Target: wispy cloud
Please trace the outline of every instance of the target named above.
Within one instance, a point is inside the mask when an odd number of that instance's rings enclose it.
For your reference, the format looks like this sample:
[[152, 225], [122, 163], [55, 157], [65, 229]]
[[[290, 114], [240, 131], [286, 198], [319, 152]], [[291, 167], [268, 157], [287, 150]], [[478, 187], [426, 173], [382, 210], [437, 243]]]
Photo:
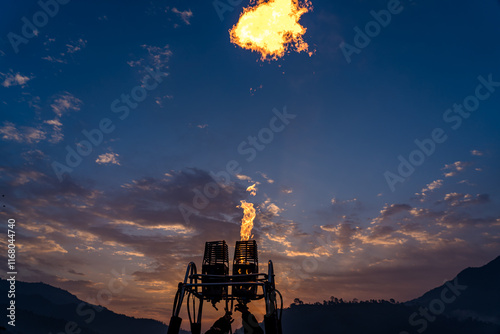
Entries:
[[119, 154], [110, 152], [112, 153], [107, 153], [99, 155], [97, 159], [96, 158], [96, 163], [101, 164], [111, 164], [120, 165], [120, 163], [118, 160]]
[[484, 154], [485, 153], [478, 150], [472, 150], [471, 153], [473, 156], [483, 156]]
[[143, 44], [142, 48], [146, 49], [148, 53], [149, 63], [154, 67], [160, 69], [164, 69], [168, 67], [167, 64], [172, 54], [172, 52], [169, 47], [169, 44], [162, 47], [147, 45]]
[[441, 188], [443, 184], [443, 180], [442, 179], [438, 179], [426, 185], [421, 191], [421, 193], [416, 193], [417, 196], [422, 202], [425, 201], [426, 196], [430, 193], [437, 189]]
[[23, 126], [18, 129], [13, 123], [5, 121], [0, 128], [0, 134], [4, 140], [17, 142], [22, 143], [38, 143], [46, 138], [46, 132], [40, 129], [32, 127], [27, 126]]
[[71, 44], [66, 44], [66, 48], [67, 48], [66, 52], [70, 54], [75, 53], [81, 50], [86, 47], [87, 41], [81, 38], [74, 42], [71, 42]]
[[80, 99], [76, 98], [75, 96], [68, 92], [63, 92], [65, 93], [60, 94], [56, 97], [51, 105], [53, 112], [59, 117], [66, 113], [73, 111], [79, 111], [83, 103]]
[[471, 165], [471, 163], [469, 162], [456, 161], [455, 163], [445, 165], [445, 167], [441, 170], [445, 170], [444, 176], [447, 177], [451, 177], [455, 176], [461, 172], [465, 171], [465, 168]]
[[144, 44], [140, 45], [141, 49], [146, 50], [147, 54], [145, 55], [143, 54], [139, 56], [132, 60], [127, 61], [127, 64], [131, 67], [138, 67], [140, 72], [143, 72], [146, 67], [152, 67], [158, 70], [166, 70], [168, 67], [169, 58], [173, 55], [168, 44], [162, 47], [158, 46]]
[[482, 204], [490, 202], [490, 198], [489, 194], [476, 194], [478, 195], [465, 194], [453, 192], [454, 193], [449, 193], [445, 195], [444, 200], [446, 202], [452, 206], [459, 207], [457, 206], [462, 206], [476, 204]]
[[256, 173], [260, 175], [266, 180], [267, 183], [272, 184], [275, 182], [275, 181], [266, 174], [259, 171]]
[[334, 205], [341, 205], [350, 203], [354, 203], [355, 202], [359, 200], [356, 198], [345, 200], [340, 200], [336, 198], [332, 198], [331, 200], [331, 204]]
[[400, 213], [405, 212], [403, 213], [409, 212], [412, 208], [410, 205], [406, 204], [386, 204], [382, 210], [380, 211], [380, 215], [374, 219], [371, 223], [372, 224], [379, 224], [384, 223], [387, 218]]
[[261, 83], [258, 87], [254, 88], [251, 87], [250, 89], [250, 93], [252, 96], [256, 93], [255, 92], [263, 88], [263, 86]]
[[293, 189], [289, 187], [281, 187], [280, 192], [285, 194], [289, 194], [293, 193]]
[[66, 64], [67, 62], [66, 60], [54, 57], [49, 55], [49, 56], [42, 57], [43, 60], [46, 60], [53, 63], [59, 63]]
[[183, 20], [185, 24], [190, 25], [190, 19], [192, 18], [193, 14], [191, 10], [180, 11], [176, 8], [174, 7], [172, 10], [172, 12], [176, 14]]
[[50, 136], [49, 142], [53, 143], [57, 143], [62, 141], [64, 137], [63, 133], [62, 132], [62, 124], [58, 118], [54, 118], [56, 119], [44, 121], [44, 123], [49, 125], [52, 126], [52, 132]]
[[7, 88], [13, 86], [19, 86], [24, 87], [27, 82], [33, 78], [34, 77], [29, 77], [18, 72], [13, 74], [12, 70], [10, 73], [5, 74], [0, 72], [0, 77], [1, 77], [0, 81], [3, 80], [1, 84], [2, 86]]
[[251, 181], [252, 181], [252, 178], [249, 176], [242, 174], [237, 174], [236, 176], [238, 180]]

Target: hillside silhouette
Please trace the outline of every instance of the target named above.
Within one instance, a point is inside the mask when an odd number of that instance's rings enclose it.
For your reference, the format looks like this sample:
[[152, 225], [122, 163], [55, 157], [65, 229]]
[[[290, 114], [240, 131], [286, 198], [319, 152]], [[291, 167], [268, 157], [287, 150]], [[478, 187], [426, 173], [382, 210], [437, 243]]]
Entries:
[[[16, 327], [7, 325], [8, 317], [1, 317], [0, 325], [8, 329], [7, 333], [26, 334], [35, 334], [48, 333], [58, 334], [64, 332], [68, 322], [74, 322], [77, 327], [72, 331], [76, 333], [80, 329], [82, 334], [135, 334], [139, 333], [166, 334], [169, 327], [159, 321], [148, 319], [140, 319], [114, 313], [106, 308], [86, 303], [80, 300], [75, 296], [65, 290], [42, 283], [29, 283], [16, 281]], [[8, 284], [7, 280], [0, 280], [0, 295], [7, 296]], [[2, 297], [0, 307], [5, 310], [7, 299]]]
[[[500, 257], [483, 266], [479, 268], [468, 268], [460, 272], [455, 278], [415, 299], [404, 303], [398, 303], [393, 300], [346, 301], [333, 297], [326, 301], [309, 304], [304, 304], [298, 299], [283, 313], [283, 325], [284, 333], [289, 334], [309, 333], [362, 334], [366, 333], [375, 334], [402, 334], [411, 333], [442, 334], [446, 333], [461, 334], [500, 334]], [[421, 309], [427, 309], [428, 318], [421, 314]], [[435, 310], [438, 314], [434, 314], [430, 311]]]

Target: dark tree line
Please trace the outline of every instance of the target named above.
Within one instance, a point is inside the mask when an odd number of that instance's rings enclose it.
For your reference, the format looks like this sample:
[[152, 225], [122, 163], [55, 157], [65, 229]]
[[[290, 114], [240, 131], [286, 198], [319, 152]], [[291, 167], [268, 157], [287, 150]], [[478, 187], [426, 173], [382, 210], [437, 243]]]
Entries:
[[345, 301], [341, 298], [336, 298], [338, 297], [331, 296], [329, 300], [323, 300], [323, 302], [305, 303], [299, 298], [295, 298], [293, 303], [289, 305], [291, 307], [303, 305], [313, 305], [317, 306], [321, 305], [326, 306], [340, 305], [353, 304], [400, 304], [400, 302], [395, 301], [392, 297], [389, 301], [382, 299], [373, 299], [361, 301], [356, 298], [349, 301]]

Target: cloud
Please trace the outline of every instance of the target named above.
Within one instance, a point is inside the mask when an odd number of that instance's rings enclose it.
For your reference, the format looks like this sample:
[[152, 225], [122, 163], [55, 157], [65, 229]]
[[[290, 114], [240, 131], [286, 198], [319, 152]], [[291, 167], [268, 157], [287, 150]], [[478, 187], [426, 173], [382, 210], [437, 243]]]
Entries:
[[168, 68], [167, 64], [173, 52], [169, 49], [169, 44], [162, 47], [155, 46], [143, 44], [141, 47], [147, 50], [149, 62], [154, 68], [163, 69]]
[[379, 216], [374, 219], [371, 223], [372, 224], [378, 225], [383, 223], [390, 217], [398, 214], [404, 212], [406, 213], [413, 209], [412, 208], [411, 206], [407, 204], [385, 204], [384, 208], [381, 210]]
[[62, 59], [56, 58], [52, 56], [49, 55], [49, 56], [42, 57], [41, 59], [46, 60], [53, 63], [59, 63], [66, 64], [67, 62], [67, 61]]
[[[36, 143], [47, 140], [51, 143], [58, 143], [62, 141], [64, 137], [62, 129], [63, 124], [60, 119], [62, 115], [72, 111], [79, 111], [82, 104], [82, 101], [71, 94], [67, 92], [65, 92], [56, 96], [50, 106], [52, 110], [56, 115], [55, 119], [41, 121], [43, 122], [34, 126], [17, 126], [11, 122], [4, 122], [0, 129], [0, 134], [4, 140], [15, 141], [21, 143]], [[39, 97], [33, 97], [28, 103], [36, 109], [40, 109], [37, 103], [39, 103]]]
[[266, 174], [259, 171], [255, 172], [260, 175], [265, 179], [267, 183], [272, 184], [275, 182], [273, 179], [272, 179]]
[[455, 176], [459, 173], [465, 171], [465, 168], [471, 165], [471, 163], [469, 162], [465, 162], [457, 161], [453, 163], [445, 165], [445, 167], [441, 170], [445, 170], [444, 176], [447, 177], [451, 177]]
[[79, 111], [83, 102], [79, 99], [75, 97], [75, 96], [68, 92], [63, 93], [58, 95], [50, 106], [54, 112], [58, 117], [62, 117], [63, 114], [73, 111]]
[[70, 54], [75, 53], [81, 50], [86, 47], [86, 45], [87, 41], [80, 38], [75, 42], [71, 42], [71, 44], [66, 44], [67, 50], [66, 52]]
[[111, 164], [120, 165], [119, 161], [118, 160], [119, 155], [116, 153], [107, 153], [99, 155], [95, 162], [99, 164]]
[[351, 223], [344, 222], [336, 225], [326, 225], [319, 227], [324, 231], [333, 233], [334, 235], [333, 239], [329, 243], [333, 248], [333, 241], [338, 248], [337, 253], [341, 254], [354, 247], [355, 239], [361, 235], [361, 228]]
[[255, 92], [263, 88], [263, 86], [261, 83], [258, 87], [254, 88], [250, 87], [250, 93], [252, 96], [256, 93]]
[[85, 275], [84, 273], [76, 272], [75, 270], [71, 269], [67, 271], [69, 272], [67, 273], [75, 274], [73, 275], [85, 276]]
[[396, 214], [401, 212], [405, 212], [410, 211], [412, 207], [410, 205], [404, 204], [392, 204], [390, 205], [386, 205], [383, 210], [380, 211], [380, 217], [385, 218]]
[[236, 177], [238, 180], [242, 180], [251, 182], [252, 180], [253, 179], [249, 176], [241, 174], [237, 174]]
[[339, 200], [335, 198], [332, 198], [331, 200], [331, 204], [334, 205], [340, 205], [344, 204], [353, 203], [359, 200], [356, 198], [351, 199], [347, 200]]
[[[130, 298], [116, 298], [108, 307], [130, 313], [133, 305], [142, 305], [141, 311], [148, 315], [156, 312], [148, 304], [168, 305], [166, 299], [171, 298], [183, 276], [185, 265], [191, 261], [200, 264], [205, 240], [239, 240], [239, 223], [242, 213], [236, 206], [247, 196], [245, 179], [219, 187], [219, 194], [196, 209], [194, 205], [195, 199], [203, 196], [206, 185], [214, 182], [207, 171], [192, 168], [180, 171], [167, 170], [158, 177], [144, 177], [125, 182], [122, 187], [104, 190], [89, 183], [68, 178], [61, 183], [42, 168], [46, 164], [35, 164], [30, 166], [1, 167], [0, 178], [7, 196], [18, 212], [19, 221], [30, 221], [30, 224], [19, 225], [19, 239], [32, 246], [20, 254], [20, 260], [25, 266], [23, 279], [40, 281], [67, 288], [85, 297], [99, 290], [91, 282], [105, 282], [112, 268], [120, 272], [123, 266], [132, 278], [127, 289]], [[485, 213], [472, 217], [451, 205], [444, 212], [397, 203], [386, 204], [376, 217], [383, 218], [383, 224], [371, 225], [365, 219], [337, 221], [330, 217], [331, 222], [314, 225], [314, 217], [308, 217], [312, 227], [306, 231], [301, 229], [302, 223], [288, 218], [280, 203], [269, 197], [259, 208], [254, 231], [259, 244], [259, 258], [272, 259], [276, 264], [279, 286], [286, 298], [306, 296], [314, 301], [324, 297], [324, 291], [346, 298], [384, 298], [388, 296], [415, 297], [422, 289], [422, 284], [432, 287], [435, 279], [464, 266], [463, 260], [476, 261], [500, 250], [496, 237], [500, 231], [500, 217], [488, 217]], [[181, 204], [194, 209], [188, 223], [179, 210]], [[293, 281], [301, 281], [300, 290], [294, 290]], [[82, 273], [87, 281], [71, 280]], [[33, 151], [28, 156], [39, 156], [40, 152]], [[404, 284], [393, 284], [387, 277]], [[311, 262], [319, 265], [309, 270]], [[36, 246], [44, 251], [39, 253]]]
[[22, 153], [21, 155], [25, 161], [29, 164], [33, 164], [38, 163], [46, 158], [46, 156], [41, 150], [37, 149], [32, 149]]
[[193, 14], [191, 10], [181, 11], [174, 7], [172, 10], [172, 12], [176, 14], [188, 25], [190, 25], [190, 21], [188, 21], [192, 18]]
[[265, 212], [269, 213], [272, 217], [276, 217], [280, 215], [280, 213], [284, 211], [284, 209], [283, 208], [279, 208], [275, 203], [272, 203], [270, 198], [267, 198], [259, 207], [261, 211], [261, 212]]
[[31, 144], [40, 142], [46, 138], [46, 133], [42, 130], [33, 127], [25, 126], [18, 128], [11, 122], [5, 121], [0, 128], [0, 134], [4, 140], [17, 142], [22, 143], [27, 143]]
[[378, 245], [393, 245], [400, 244], [405, 241], [400, 238], [394, 236], [395, 228], [391, 226], [387, 226], [377, 225], [378, 226], [371, 227], [366, 230], [369, 232], [365, 237], [362, 237], [363, 243]]
[[444, 201], [450, 205], [456, 207], [468, 205], [483, 204], [490, 202], [490, 198], [489, 194], [476, 194], [478, 195], [465, 194], [453, 192], [454, 193], [449, 193], [444, 196]]
[[68, 253], [68, 251], [63, 247], [55, 241], [48, 238], [45, 236], [41, 235], [34, 238], [28, 238], [30, 239], [25, 238], [21, 241], [18, 241], [17, 246], [21, 252], [35, 252], [35, 250], [38, 254], [53, 253]]
[[56, 119], [44, 121], [44, 123], [49, 125], [52, 126], [52, 130], [53, 130], [50, 136], [49, 142], [53, 143], [57, 143], [62, 141], [64, 137], [63, 133], [62, 132], [62, 124], [57, 117]]
[[9, 140], [14, 141], [21, 142], [25, 141], [23, 139], [24, 137], [20, 132], [15, 126], [13, 123], [5, 121], [3, 126], [1, 127], [0, 128], [0, 135], [1, 133], [3, 139], [5, 140]]
[[35, 170], [20, 170], [18, 174], [14, 180], [13, 178], [11, 185], [16, 186], [20, 186], [26, 184], [26, 183], [40, 180], [43, 176], [43, 174]]
[[127, 63], [130, 67], [134, 67], [141, 66], [141, 65], [143, 61], [141, 58], [140, 60], [132, 61], [133, 60], [127, 61]]
[[14, 74], [11, 70], [11, 72], [6, 74], [0, 72], [0, 77], [2, 77], [3, 82], [0, 84], [4, 87], [19, 86], [24, 87], [27, 82], [33, 78], [20, 74], [19, 72]]
[[168, 99], [172, 99], [173, 97], [173, 95], [170, 95], [166, 94], [168, 95], [159, 96], [155, 97], [155, 102], [158, 106], [163, 107], [164, 101]]
[[425, 202], [425, 198], [428, 194], [428, 193], [432, 192], [437, 189], [441, 188], [443, 184], [443, 180], [441, 179], [437, 180], [436, 180], [426, 185], [421, 191], [421, 193], [415, 193], [422, 203], [424, 200]]
[[469, 214], [465, 213], [460, 213], [451, 211], [443, 214], [437, 222], [438, 225], [443, 226], [450, 230], [457, 229], [466, 231], [465, 234], [469, 234], [473, 232], [467, 228], [483, 229], [482, 234], [484, 235], [492, 233], [498, 235], [498, 231], [496, 231], [495, 227], [499, 227], [498, 222], [500, 221], [500, 217], [490, 217], [486, 216], [482, 217], [473, 217]]
[[348, 219], [353, 219], [358, 216], [361, 212], [365, 210], [364, 204], [357, 198], [341, 199], [334, 197], [329, 200], [331, 204], [326, 211], [321, 212], [321, 225], [329, 224], [328, 221], [332, 219], [336, 221], [344, 221]]
[[[141, 49], [146, 50], [147, 54], [132, 60], [127, 61], [127, 64], [131, 67], [138, 67], [141, 73], [145, 72], [145, 68], [152, 67], [158, 70], [164, 70], [168, 69], [168, 64], [169, 60], [172, 55], [169, 45], [166, 45], [162, 47], [151, 45], [144, 44], [140, 45]], [[163, 99], [172, 97], [168, 95], [164, 95], [161, 99], [157, 100], [157, 104], [161, 105]]]
[[62, 141], [64, 137], [62, 130], [62, 124], [57, 117], [55, 119], [43, 121], [43, 123], [37, 127], [25, 126], [21, 126], [19, 127], [10, 122], [4, 122], [0, 129], [1, 138], [8, 141], [13, 141], [21, 143], [35, 144], [47, 140], [51, 143], [57, 143]]
[[472, 150], [470, 153], [474, 156], [483, 156], [484, 154], [485, 153], [478, 150]]

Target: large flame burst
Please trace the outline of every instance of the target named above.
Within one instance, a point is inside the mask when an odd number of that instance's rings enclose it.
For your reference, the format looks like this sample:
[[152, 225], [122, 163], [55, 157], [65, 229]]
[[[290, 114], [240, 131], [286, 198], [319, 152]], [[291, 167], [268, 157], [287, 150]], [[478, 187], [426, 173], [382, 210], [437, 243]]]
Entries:
[[253, 203], [249, 203], [244, 200], [241, 201], [241, 206], [238, 206], [244, 209], [244, 215], [242, 219], [242, 223], [240, 232], [241, 240], [243, 241], [247, 241], [251, 238], [252, 234], [251, 234], [253, 227], [253, 222], [256, 215], [256, 211], [253, 205]]
[[307, 29], [299, 24], [300, 17], [305, 13], [312, 9], [311, 3], [306, 0], [303, 6], [299, 5], [298, 0], [259, 0], [255, 6], [245, 8], [239, 19], [238, 23], [230, 30], [231, 42], [243, 48], [261, 53], [261, 59], [264, 60], [268, 58], [275, 60], [279, 57], [282, 57], [288, 49], [290, 45], [294, 46], [297, 52], [308, 51], [308, 44], [302, 39]]
[[[241, 240], [244, 241], [248, 241], [252, 236], [253, 222], [256, 216], [256, 211], [254, 207], [253, 203], [249, 203], [244, 200], [241, 200], [241, 205], [237, 207], [244, 209], [244, 215], [242, 219], [242, 223], [240, 232]], [[251, 185], [245, 190], [249, 191], [252, 196], [255, 196], [257, 191], [256, 184]]]

